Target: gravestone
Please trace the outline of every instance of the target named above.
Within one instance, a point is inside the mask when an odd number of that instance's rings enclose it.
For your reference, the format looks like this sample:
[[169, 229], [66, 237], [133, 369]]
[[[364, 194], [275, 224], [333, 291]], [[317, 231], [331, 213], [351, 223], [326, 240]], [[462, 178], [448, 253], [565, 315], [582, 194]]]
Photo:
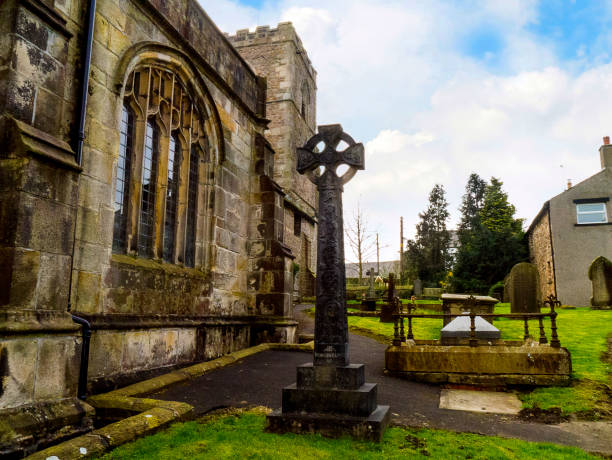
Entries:
[[[350, 435], [354, 437], [379, 441], [388, 422], [389, 406], [377, 406], [377, 384], [365, 383], [365, 366], [361, 364], [350, 364], [349, 357], [347, 316], [345, 305], [346, 291], [344, 258], [342, 197], [343, 187], [359, 170], [364, 169], [364, 148], [343, 131], [340, 125], [319, 126], [319, 132], [312, 137], [303, 148], [298, 149], [298, 172], [307, 176], [318, 188], [319, 220], [318, 231], [314, 354], [312, 362], [297, 367], [297, 383], [284, 388], [282, 392], [282, 409], [267, 416], [268, 430], [274, 432], [292, 432], [297, 433], [316, 432], [335, 437]], [[349, 165], [348, 169], [340, 178], [335, 171], [340, 164]], [[344, 151], [337, 151], [338, 144], [342, 141], [349, 145]], [[325, 169], [319, 174], [314, 173], [321, 167]]]
[[523, 262], [515, 265], [511, 270], [507, 280], [507, 290], [511, 307], [511, 313], [539, 313], [540, 311], [538, 300], [539, 286], [539, 278], [537, 268], [534, 264]]
[[395, 298], [395, 283], [394, 274], [390, 272], [388, 282], [388, 288], [387, 301], [381, 306], [380, 317], [380, 322], [394, 322], [393, 314], [396, 313], [397, 308]]
[[415, 297], [416, 296], [421, 296], [423, 291], [423, 287], [422, 280], [418, 279], [417, 278], [414, 282], [413, 288]]
[[376, 303], [377, 299], [375, 290], [374, 285], [374, 277], [375, 273], [373, 267], [366, 273], [369, 277], [369, 285], [366, 297], [362, 302], [362, 311], [376, 311]]
[[595, 259], [589, 268], [588, 275], [592, 283], [592, 290], [591, 305], [597, 307], [612, 306], [612, 262], [603, 256], [600, 256]]

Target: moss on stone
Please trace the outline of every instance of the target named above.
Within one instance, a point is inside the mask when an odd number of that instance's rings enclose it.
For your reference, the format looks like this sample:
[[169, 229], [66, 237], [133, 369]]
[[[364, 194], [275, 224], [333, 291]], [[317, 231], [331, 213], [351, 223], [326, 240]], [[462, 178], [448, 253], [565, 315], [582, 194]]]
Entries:
[[189, 277], [194, 277], [207, 280], [209, 276], [208, 272], [195, 268], [184, 267], [179, 265], [160, 262], [155, 260], [120, 254], [112, 254], [112, 260], [114, 263], [133, 266], [134, 267], [162, 271], [166, 273]]

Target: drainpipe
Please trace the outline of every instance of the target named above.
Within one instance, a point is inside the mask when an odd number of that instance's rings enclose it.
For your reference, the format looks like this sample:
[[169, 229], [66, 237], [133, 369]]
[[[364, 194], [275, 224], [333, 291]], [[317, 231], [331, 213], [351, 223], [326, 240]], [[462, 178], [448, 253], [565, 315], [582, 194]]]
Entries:
[[[86, 38], [85, 46], [83, 52], [82, 75], [81, 80], [82, 84], [78, 117], [79, 125], [75, 141], [75, 159], [78, 165], [82, 167], [82, 151], [85, 134], [84, 130], [85, 126], [91, 57], [93, 40], [96, 0], [89, 0], [88, 4]], [[71, 313], [73, 322], [82, 325], [82, 344], [77, 397], [82, 400], [86, 399], [89, 352], [91, 335], [91, 324], [85, 319]], [[70, 312], [72, 307], [71, 305], [74, 263], [76, 244], [76, 234], [78, 210], [78, 202], [80, 183], [80, 175], [77, 186], [75, 217], [74, 224], [72, 253], [69, 280], [68, 293], [68, 302], [67, 311]]]

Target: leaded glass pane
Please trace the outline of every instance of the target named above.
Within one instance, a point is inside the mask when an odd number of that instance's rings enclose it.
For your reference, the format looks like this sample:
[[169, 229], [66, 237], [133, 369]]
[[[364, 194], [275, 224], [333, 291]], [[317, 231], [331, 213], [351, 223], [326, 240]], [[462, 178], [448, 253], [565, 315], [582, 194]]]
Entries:
[[152, 258], [153, 254], [154, 207], [155, 209], [155, 190], [157, 171], [157, 164], [159, 152], [159, 129], [153, 121], [147, 121], [145, 137], [145, 145], [143, 157], [142, 183], [138, 246], [138, 254]]
[[126, 253], [126, 233], [127, 225], [128, 193], [130, 178], [130, 169], [132, 156], [134, 124], [134, 117], [130, 109], [124, 105], [122, 109], [122, 116], [120, 128], [120, 145], [115, 188], [114, 215], [113, 244], [113, 252]]
[[197, 209], [197, 195], [199, 175], [199, 156], [196, 145], [192, 145], [190, 154], [189, 173], [188, 191], [187, 212], [186, 240], [185, 243], [185, 265], [192, 268], [195, 264], [195, 241], [196, 231]]
[[173, 262], [176, 228], [176, 216], [178, 200], [178, 185], [180, 161], [178, 152], [180, 147], [175, 133], [170, 138], [169, 144], [168, 167], [168, 177], [166, 193], [166, 206], [164, 228], [164, 240], [163, 259], [168, 262]]

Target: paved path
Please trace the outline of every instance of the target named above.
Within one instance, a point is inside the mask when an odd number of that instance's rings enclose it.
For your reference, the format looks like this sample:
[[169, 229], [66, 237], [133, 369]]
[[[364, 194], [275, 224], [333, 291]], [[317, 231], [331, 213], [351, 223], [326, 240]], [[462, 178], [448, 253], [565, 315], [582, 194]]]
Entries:
[[[366, 381], [378, 383], [378, 404], [391, 405], [392, 423], [412, 426], [445, 429], [455, 431], [468, 432], [577, 446], [590, 451], [601, 452], [612, 456], [612, 422], [602, 422], [585, 427], [583, 422], [575, 426], [571, 423], [552, 425], [524, 422], [514, 416], [477, 413], [439, 409], [440, 387], [413, 382], [383, 375], [385, 345], [366, 337], [350, 334], [350, 359], [352, 363], [366, 363]], [[266, 351], [248, 357], [238, 363], [209, 373], [183, 384], [174, 386], [154, 396], [158, 399], [183, 401], [193, 405], [198, 416], [216, 408], [252, 405], [262, 405], [273, 408], [281, 407], [281, 388], [296, 381], [296, 366], [313, 360], [311, 354], [300, 352]], [[305, 306], [297, 307], [296, 317], [300, 323], [300, 333], [312, 333], [313, 321], [302, 312]]]

